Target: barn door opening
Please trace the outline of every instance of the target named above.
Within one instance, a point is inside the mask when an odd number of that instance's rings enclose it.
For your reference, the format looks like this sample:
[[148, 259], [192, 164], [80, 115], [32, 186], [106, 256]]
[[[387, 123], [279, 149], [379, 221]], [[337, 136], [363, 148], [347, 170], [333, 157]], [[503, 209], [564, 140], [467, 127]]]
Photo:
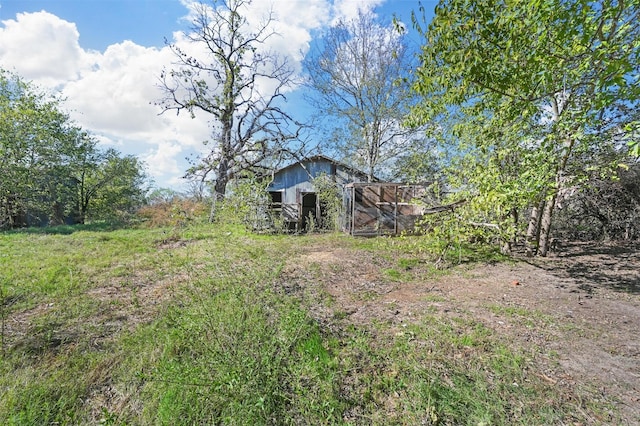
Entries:
[[[309, 229], [311, 226], [316, 227], [318, 226], [318, 201], [317, 194], [312, 192], [302, 194], [301, 213], [301, 223], [302, 229]], [[313, 225], [308, 221], [313, 220]]]

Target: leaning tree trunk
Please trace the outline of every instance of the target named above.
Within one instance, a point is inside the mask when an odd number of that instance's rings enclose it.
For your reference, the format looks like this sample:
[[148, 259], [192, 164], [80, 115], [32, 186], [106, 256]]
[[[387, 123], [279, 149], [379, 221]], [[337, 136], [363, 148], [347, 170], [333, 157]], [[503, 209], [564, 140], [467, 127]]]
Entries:
[[525, 245], [526, 243], [526, 248], [525, 248], [527, 256], [535, 256], [538, 252], [540, 233], [540, 226], [542, 214], [545, 206], [545, 202], [543, 199], [539, 204], [532, 207], [529, 219], [526, 236]]
[[547, 255], [549, 249], [550, 235], [553, 214], [555, 207], [557, 196], [559, 190], [557, 187], [551, 198], [547, 200], [541, 215], [540, 228], [539, 245], [539, 249], [538, 254], [543, 257]]

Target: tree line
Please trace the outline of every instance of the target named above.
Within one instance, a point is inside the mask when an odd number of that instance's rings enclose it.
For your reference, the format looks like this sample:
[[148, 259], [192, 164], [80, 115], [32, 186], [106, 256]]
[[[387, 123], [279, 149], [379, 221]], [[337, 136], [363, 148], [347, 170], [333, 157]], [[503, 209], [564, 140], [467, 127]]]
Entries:
[[100, 149], [95, 138], [74, 123], [61, 108], [60, 99], [39, 90], [31, 83], [5, 70], [0, 70], [0, 229], [45, 225], [82, 224], [89, 220], [105, 219], [110, 220], [132, 211], [143, 201], [145, 176], [142, 163], [135, 156], [125, 156], [113, 149]]

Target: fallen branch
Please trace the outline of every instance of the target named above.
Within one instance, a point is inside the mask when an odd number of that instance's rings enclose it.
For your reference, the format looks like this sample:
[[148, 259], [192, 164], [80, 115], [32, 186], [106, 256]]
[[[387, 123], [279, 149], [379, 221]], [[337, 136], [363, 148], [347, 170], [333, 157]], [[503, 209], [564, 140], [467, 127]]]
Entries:
[[455, 208], [467, 202], [467, 201], [468, 200], [464, 199], [450, 204], [438, 206], [426, 209], [423, 212], [423, 214], [431, 214], [449, 211], [454, 212]]

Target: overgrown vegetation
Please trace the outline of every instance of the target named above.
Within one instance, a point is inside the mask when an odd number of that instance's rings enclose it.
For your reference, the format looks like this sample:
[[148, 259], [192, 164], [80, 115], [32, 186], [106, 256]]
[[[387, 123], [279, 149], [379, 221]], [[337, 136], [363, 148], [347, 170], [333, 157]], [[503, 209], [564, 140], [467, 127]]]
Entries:
[[429, 125], [431, 135], [440, 142], [442, 151], [451, 152], [448, 171], [449, 185], [458, 191], [455, 195], [469, 200], [464, 212], [477, 223], [487, 223], [496, 228], [504, 243], [513, 242], [514, 230], [525, 234], [529, 252], [545, 256], [550, 248], [552, 230], [558, 208], [571, 192], [588, 190], [593, 178], [608, 181], [618, 172], [618, 165], [629, 159], [629, 147], [638, 144], [640, 89], [637, 40], [640, 35], [638, 1], [567, 1], [529, 2], [441, 0], [435, 10], [435, 17], [420, 28], [419, 16], [413, 20], [424, 38], [413, 89], [423, 99], [412, 108], [409, 121], [417, 125]]
[[137, 212], [137, 217], [145, 226], [152, 227], [183, 227], [195, 223], [200, 223], [205, 222], [208, 212], [208, 207], [205, 202], [183, 197], [176, 195], [166, 200], [160, 199], [152, 200], [142, 207]]
[[560, 202], [558, 215], [555, 229], [556, 235], [564, 241], [588, 240], [613, 241], [632, 241], [640, 239], [640, 165], [634, 164], [626, 168], [621, 168], [612, 179], [607, 179], [597, 175], [593, 176], [580, 188], [572, 188], [573, 192]]
[[[50, 228], [48, 233], [14, 232], [0, 235], [0, 283], [2, 287], [2, 340], [0, 422], [4, 424], [481, 424], [553, 424], [581, 418], [559, 390], [526, 373], [531, 366], [531, 355], [473, 319], [444, 318], [430, 313], [397, 332], [392, 324], [356, 325], [337, 312], [329, 324], [317, 318], [306, 301], [287, 290], [292, 284], [282, 270], [308, 244], [368, 251], [397, 270], [395, 279], [404, 280], [419, 263], [436, 259], [419, 238], [357, 240], [338, 234], [298, 236], [248, 234], [239, 226], [219, 224], [147, 229], [120, 229], [81, 227]], [[313, 303], [332, 303], [325, 296]]]
[[324, 174], [320, 174], [313, 179], [312, 183], [320, 204], [322, 216], [318, 219], [320, 228], [326, 230], [339, 230], [344, 214], [344, 209], [341, 189], [331, 176]]
[[96, 139], [77, 126], [61, 108], [59, 99], [41, 92], [30, 83], [17, 76], [0, 69], [0, 177], [0, 229], [36, 226], [84, 223], [91, 220], [125, 220], [143, 203], [145, 178], [141, 162], [135, 156], [124, 156], [113, 149], [103, 150], [98, 148]]

